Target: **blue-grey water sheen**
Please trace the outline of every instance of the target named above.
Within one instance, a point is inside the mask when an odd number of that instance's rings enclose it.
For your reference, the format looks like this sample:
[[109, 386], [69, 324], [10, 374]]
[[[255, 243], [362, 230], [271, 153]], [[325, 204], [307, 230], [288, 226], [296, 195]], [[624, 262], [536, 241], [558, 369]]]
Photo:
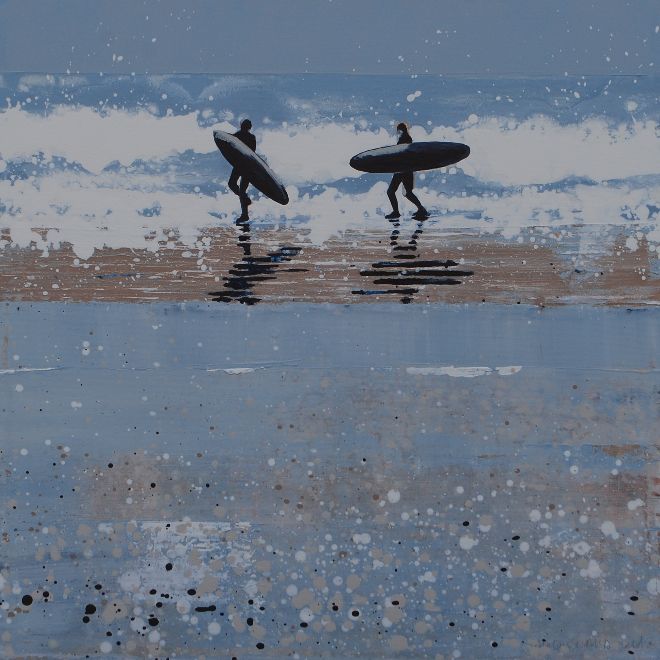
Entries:
[[[652, 479], [657, 460], [659, 310], [572, 306], [546, 309], [501, 305], [340, 305], [73, 304], [3, 303], [1, 307], [0, 423], [4, 541], [1, 554], [4, 598], [14, 615], [4, 650], [45, 657], [102, 653], [119, 658], [130, 652], [144, 655], [274, 657], [289, 653], [376, 657], [454, 652], [470, 658], [524, 657], [539, 650], [581, 654], [614, 649], [646, 659], [657, 658], [658, 638], [653, 599], [658, 577], [648, 536], [654, 533]], [[290, 594], [310, 589], [314, 619], [336, 628], [310, 627], [295, 638], [309, 612]], [[199, 565], [218, 582], [213, 591], [189, 597], [187, 589], [200, 586]], [[455, 377], [433, 367], [489, 367], [473, 377]], [[227, 620], [231, 613], [234, 623], [251, 619], [263, 629], [259, 637]], [[218, 608], [189, 617], [179, 609], [189, 603]], [[465, 605], [467, 596], [477, 596], [484, 610]], [[82, 618], [89, 603], [98, 609], [86, 624]], [[521, 367], [507, 376], [496, 367]]]

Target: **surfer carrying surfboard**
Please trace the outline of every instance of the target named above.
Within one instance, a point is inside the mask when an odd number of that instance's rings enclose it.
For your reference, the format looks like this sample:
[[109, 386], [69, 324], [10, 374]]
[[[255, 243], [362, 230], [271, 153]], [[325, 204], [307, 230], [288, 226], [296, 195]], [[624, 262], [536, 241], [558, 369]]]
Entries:
[[232, 134], [217, 130], [213, 131], [214, 142], [224, 157], [233, 169], [228, 183], [229, 187], [241, 200], [242, 215], [235, 221], [239, 224], [245, 223], [248, 219], [247, 207], [251, 202], [246, 192], [248, 185], [252, 185], [265, 196], [279, 204], [286, 205], [289, 201], [287, 192], [283, 184], [267, 164], [256, 152], [256, 137], [250, 132], [251, 122], [246, 119], [241, 124], [241, 130]]
[[[249, 218], [247, 207], [252, 203], [246, 191], [250, 182], [244, 172], [237, 167], [233, 167], [227, 186], [240, 198], [242, 214], [237, 220], [237, 222], [246, 222]], [[256, 136], [250, 132], [253, 123], [248, 119], [244, 119], [241, 123], [240, 130], [232, 134], [237, 138], [251, 150], [256, 152]]]
[[[412, 217], [416, 219], [425, 219], [429, 215], [413, 191], [414, 185], [414, 172], [412, 171], [394, 173], [390, 184], [387, 190], [387, 194], [392, 206], [392, 212], [384, 217], [388, 219], [400, 218], [400, 215], [396, 193], [401, 184], [403, 184], [404, 190], [404, 196], [418, 208]], [[408, 130], [408, 126], [404, 122], [400, 122], [397, 126], [397, 131], [399, 134], [397, 144], [411, 144], [413, 140]]]

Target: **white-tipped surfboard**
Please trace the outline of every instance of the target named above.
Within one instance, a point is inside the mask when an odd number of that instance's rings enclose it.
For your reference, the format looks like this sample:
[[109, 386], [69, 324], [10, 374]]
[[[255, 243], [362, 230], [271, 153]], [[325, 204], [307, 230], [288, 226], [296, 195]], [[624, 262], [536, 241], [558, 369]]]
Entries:
[[389, 173], [419, 171], [439, 168], [454, 164], [468, 157], [471, 149], [465, 144], [449, 142], [415, 142], [413, 143], [390, 146], [373, 149], [359, 153], [350, 159], [350, 166], [359, 171], [373, 173]]
[[286, 189], [279, 179], [266, 162], [236, 137], [232, 134], [217, 130], [213, 134], [215, 144], [228, 162], [245, 176], [253, 186], [266, 196], [279, 204], [286, 205], [289, 200]]

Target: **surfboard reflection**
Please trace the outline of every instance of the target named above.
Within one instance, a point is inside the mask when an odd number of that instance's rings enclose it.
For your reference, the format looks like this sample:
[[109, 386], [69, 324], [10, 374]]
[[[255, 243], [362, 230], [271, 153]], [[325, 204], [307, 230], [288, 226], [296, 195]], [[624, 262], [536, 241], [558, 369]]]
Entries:
[[277, 272], [307, 272], [306, 268], [281, 268], [299, 254], [302, 248], [290, 246], [282, 246], [273, 252], [269, 252], [264, 256], [252, 256], [252, 240], [249, 223], [238, 224], [240, 231], [237, 242], [243, 253], [242, 259], [233, 265], [229, 272], [227, 277], [223, 277], [224, 283], [222, 290], [208, 293], [215, 302], [237, 302], [248, 305], [259, 303], [262, 299], [254, 294], [254, 288], [256, 284], [277, 279]]
[[412, 302], [414, 296], [419, 293], [421, 287], [432, 286], [448, 286], [461, 284], [465, 278], [473, 275], [473, 271], [455, 269], [459, 264], [452, 260], [420, 259], [418, 244], [424, 231], [425, 219], [418, 221], [415, 229], [407, 242], [401, 242], [400, 219], [391, 219], [392, 230], [390, 236], [391, 260], [374, 262], [370, 268], [359, 271], [361, 276], [371, 279], [375, 288], [352, 290], [354, 295], [397, 295], [404, 304]]

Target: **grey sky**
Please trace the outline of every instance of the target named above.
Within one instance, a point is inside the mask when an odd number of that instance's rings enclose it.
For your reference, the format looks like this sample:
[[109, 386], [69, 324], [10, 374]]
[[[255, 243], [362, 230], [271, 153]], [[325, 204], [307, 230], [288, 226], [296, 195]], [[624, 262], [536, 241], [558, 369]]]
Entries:
[[660, 4], [655, 0], [188, 0], [0, 0], [0, 71], [148, 72], [152, 73], [203, 72], [245, 73], [249, 72], [466, 73], [481, 75], [591, 73], [653, 73], [660, 64]]

